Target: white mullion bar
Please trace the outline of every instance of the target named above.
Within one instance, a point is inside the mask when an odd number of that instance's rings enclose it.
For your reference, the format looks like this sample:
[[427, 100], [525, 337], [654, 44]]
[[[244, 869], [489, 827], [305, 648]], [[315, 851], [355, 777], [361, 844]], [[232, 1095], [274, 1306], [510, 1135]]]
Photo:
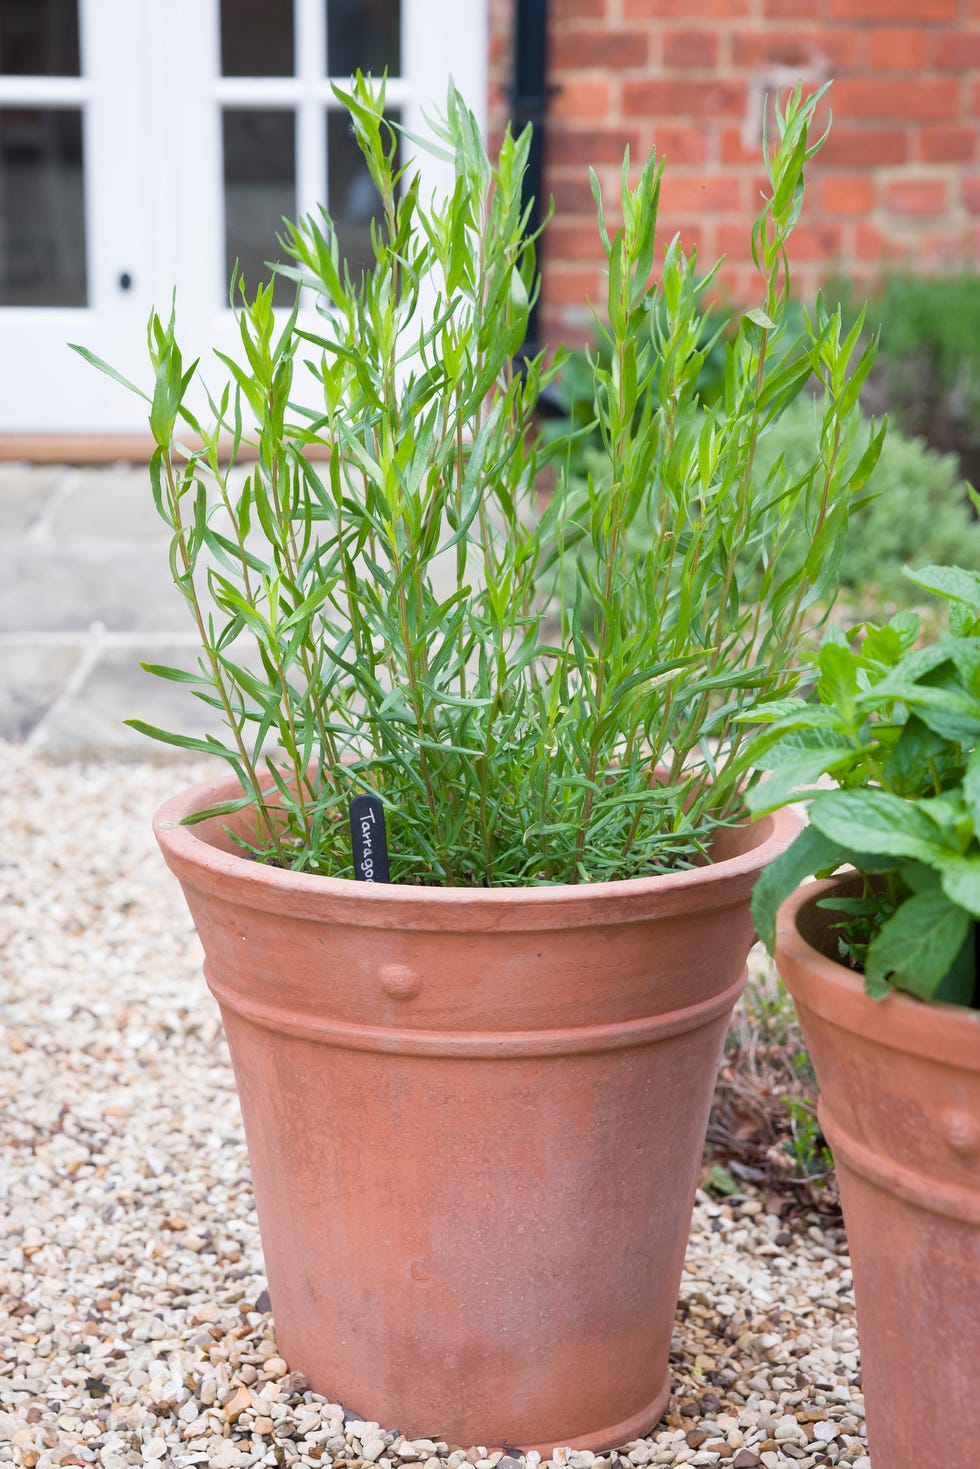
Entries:
[[255, 109], [253, 108], [295, 107], [303, 94], [301, 84], [295, 77], [222, 77], [216, 79], [213, 86], [213, 94], [220, 106]]
[[[213, 83], [213, 94], [220, 105], [236, 107], [259, 107], [296, 106], [302, 101], [316, 101], [317, 105], [335, 108], [339, 107], [331, 89], [331, 80], [346, 88], [350, 82], [350, 76], [325, 77], [322, 71], [316, 78], [296, 77], [250, 78], [243, 77], [219, 78]], [[413, 95], [413, 88], [407, 80], [402, 78], [389, 78], [386, 89], [386, 103], [394, 107], [405, 105]], [[299, 4], [305, 4], [307, 0], [299, 0]]]
[[[169, 62], [168, 75], [181, 75], [181, 104], [177, 109], [178, 154], [189, 177], [181, 182], [182, 211], [172, 207], [158, 226], [173, 257], [169, 275], [180, 282], [186, 319], [197, 327], [204, 342], [214, 314], [226, 311], [228, 284], [225, 267], [225, 202], [223, 168], [223, 117], [219, 92], [221, 85], [220, 0], [155, 0], [154, 9], [163, 32], [158, 41]], [[161, 161], [166, 157], [166, 131], [160, 133]], [[156, 113], [166, 129], [166, 107], [159, 107]], [[195, 220], [192, 232], [185, 227], [188, 218]]]
[[[389, 77], [386, 84], [386, 107], [396, 107], [405, 105], [414, 93], [410, 81], [400, 77]], [[340, 107], [329, 87], [332, 80], [339, 85], [345, 89], [349, 88], [351, 77], [346, 75], [339, 75], [324, 81], [322, 90], [330, 105], [335, 109]]]
[[[85, 207], [89, 301], [103, 330], [118, 330], [122, 337], [131, 323], [134, 341], [145, 317], [147, 278], [144, 229], [150, 169], [141, 148], [145, 135], [138, 74], [128, 60], [141, 54], [145, 36], [144, 13], [124, 0], [85, 0], [79, 12], [82, 53], [91, 96], [84, 109], [83, 180]], [[133, 288], [121, 293], [118, 279], [124, 270], [132, 276]]]
[[7, 76], [0, 76], [0, 105], [12, 105], [20, 107], [64, 107], [79, 106], [91, 100], [93, 94], [90, 79], [85, 77]]
[[325, 6], [322, 0], [295, 0], [295, 70], [300, 89], [297, 113], [296, 209], [299, 216], [313, 212], [327, 197], [327, 161], [325, 103], [330, 88], [325, 80], [326, 46]]

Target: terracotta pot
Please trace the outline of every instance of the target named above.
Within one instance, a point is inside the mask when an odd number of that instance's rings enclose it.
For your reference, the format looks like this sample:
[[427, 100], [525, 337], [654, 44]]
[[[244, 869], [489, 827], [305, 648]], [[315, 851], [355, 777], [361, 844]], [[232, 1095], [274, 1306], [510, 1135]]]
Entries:
[[816, 901], [833, 887], [832, 882], [804, 886], [779, 910], [776, 967], [796, 1002], [820, 1087], [819, 1118], [835, 1157], [854, 1276], [869, 1443], [876, 1469], [942, 1469], [949, 1461], [950, 1432], [962, 1443], [980, 1444], [980, 1013], [960, 1006], [922, 1002], [896, 992], [881, 1002], [868, 999], [860, 977], [825, 955], [837, 947]]
[[660, 1419], [668, 1394], [668, 1352], [698, 1170], [720, 1052], [753, 935], [748, 903], [756, 874], [793, 838], [795, 819], [784, 815], [725, 836], [715, 863], [664, 877], [578, 887], [472, 890], [362, 884], [290, 873], [244, 860], [216, 820], [181, 828], [180, 817], [236, 794], [233, 782], [190, 790], [161, 809], [155, 827], [165, 858], [181, 882], [205, 950], [206, 978], [221, 1008], [241, 1099], [279, 1350], [319, 1391], [373, 1421], [458, 1444], [607, 1447], [641, 1434]]

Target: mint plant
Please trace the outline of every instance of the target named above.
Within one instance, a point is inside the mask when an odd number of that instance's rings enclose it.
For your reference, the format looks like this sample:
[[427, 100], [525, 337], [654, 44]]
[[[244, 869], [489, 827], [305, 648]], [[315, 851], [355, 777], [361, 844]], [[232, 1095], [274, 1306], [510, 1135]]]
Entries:
[[[772, 773], [749, 793], [749, 807], [757, 814], [809, 798], [809, 825], [758, 880], [753, 903], [758, 932], [772, 950], [777, 907], [806, 876], [830, 876], [845, 864], [856, 870], [856, 890], [822, 900], [839, 917], [836, 926], [842, 960], [863, 973], [868, 994], [881, 998], [894, 987], [919, 996], [980, 1008], [974, 929], [980, 908], [980, 573], [956, 567], [931, 567], [909, 574], [916, 586], [945, 599], [949, 628], [927, 646], [918, 646], [919, 619], [904, 611], [883, 625], [867, 624], [847, 635], [830, 628], [817, 658], [816, 702], [794, 699], [759, 707], [752, 717], [766, 727], [750, 746], [749, 757]], [[833, 789], [812, 789], [823, 776], [833, 779]]]
[[[240, 296], [241, 363], [221, 356], [226, 381], [210, 393], [207, 423], [188, 406], [197, 364], [184, 365], [173, 320], [150, 319], [152, 494], [172, 534], [171, 569], [202, 641], [196, 668], [144, 667], [182, 683], [223, 717], [225, 737], [193, 739], [130, 721], [149, 736], [226, 759], [241, 782], [241, 797], [196, 819], [254, 807], [253, 854], [282, 866], [339, 877], [353, 874], [346, 811], [355, 793], [373, 790], [385, 804], [392, 881], [457, 885], [549, 884], [636, 877], [703, 860], [718, 825], [743, 818], [740, 714], [755, 701], [792, 691], [803, 619], [833, 592], [850, 507], [874, 466], [884, 430], [872, 427], [855, 459], [858, 390], [875, 354], [822, 308], [797, 338], [787, 333], [788, 241], [801, 211], [817, 95], [805, 99], [799, 86], [777, 109], [777, 139], [764, 150], [770, 191], [751, 235], [762, 295], [726, 348], [724, 396], [707, 406], [696, 392], [710, 317], [695, 257], [672, 240], [658, 262], [657, 209], [663, 165], [653, 154], [635, 174], [625, 156], [614, 228], [593, 175], [601, 247], [608, 263], [608, 354], [593, 364], [595, 411], [609, 469], [578, 494], [561, 465], [561, 445], [542, 441], [533, 422], [537, 400], [561, 362], [541, 355], [515, 369], [538, 284], [521, 192], [531, 134], [507, 135], [491, 162], [471, 113], [451, 87], [445, 118], [421, 144], [453, 162], [455, 186], [447, 199], [427, 200], [384, 114], [384, 89], [358, 77], [342, 99], [380, 200], [372, 271], [352, 278], [327, 214], [285, 228], [298, 307], [276, 320], [269, 285]], [[814, 375], [823, 386], [822, 429], [803, 473], [757, 469], [756, 444]], [[562, 568], [585, 545], [580, 587], [564, 598]], [[647, 525], [647, 555], [627, 556], [630, 527]], [[802, 516], [807, 554], [784, 555]], [[316, 304], [319, 326], [306, 325], [299, 303]], [[553, 487], [542, 506], [542, 469], [551, 464]]]

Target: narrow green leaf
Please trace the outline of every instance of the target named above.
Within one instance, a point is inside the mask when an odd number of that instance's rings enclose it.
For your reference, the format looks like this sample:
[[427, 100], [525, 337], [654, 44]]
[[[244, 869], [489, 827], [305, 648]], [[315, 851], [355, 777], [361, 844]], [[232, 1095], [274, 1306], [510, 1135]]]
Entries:
[[80, 344], [68, 343], [69, 347], [91, 365], [146, 402], [151, 402], [149, 395], [135, 385], [102, 359]]
[[169, 732], [138, 719], [126, 719], [124, 723], [138, 732], [157, 740], [181, 748], [201, 753], [214, 754], [231, 761], [238, 761], [238, 753], [212, 737], [201, 739]]
[[200, 685], [210, 685], [213, 680], [199, 673], [195, 673], [182, 670], [173, 667], [146, 662], [141, 662], [140, 666], [144, 671], [169, 681]]
[[192, 813], [182, 818], [181, 825], [193, 825], [214, 818], [233, 814], [255, 803], [255, 797], [251, 794], [247, 794], [238, 798], [214, 805], [198, 812]]

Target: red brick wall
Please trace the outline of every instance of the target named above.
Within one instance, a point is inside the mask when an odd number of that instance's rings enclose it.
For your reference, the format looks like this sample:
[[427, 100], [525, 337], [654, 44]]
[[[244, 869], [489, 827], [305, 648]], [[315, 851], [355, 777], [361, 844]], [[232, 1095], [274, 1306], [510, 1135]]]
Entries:
[[[588, 176], [589, 163], [597, 169], [607, 198], [614, 199], [624, 144], [640, 159], [654, 145], [668, 158], [661, 209], [661, 243], [678, 231], [708, 266], [725, 253], [722, 284], [740, 302], [757, 296], [747, 242], [762, 183], [760, 126], [764, 94], [801, 77], [814, 85], [834, 77], [829, 102], [835, 118], [831, 139], [810, 168], [807, 201], [790, 252], [798, 297], [811, 298], [822, 278], [846, 276], [868, 285], [889, 266], [902, 265], [924, 273], [974, 261], [980, 240], [980, 0], [550, 0], [549, 68], [553, 94], [548, 120], [546, 192], [554, 196], [557, 211], [546, 238], [542, 316], [546, 339], [571, 339], [589, 328], [586, 297], [602, 302], [603, 284]], [[499, 132], [507, 113], [504, 91], [510, 77], [513, 0], [491, 0], [491, 127]]]

